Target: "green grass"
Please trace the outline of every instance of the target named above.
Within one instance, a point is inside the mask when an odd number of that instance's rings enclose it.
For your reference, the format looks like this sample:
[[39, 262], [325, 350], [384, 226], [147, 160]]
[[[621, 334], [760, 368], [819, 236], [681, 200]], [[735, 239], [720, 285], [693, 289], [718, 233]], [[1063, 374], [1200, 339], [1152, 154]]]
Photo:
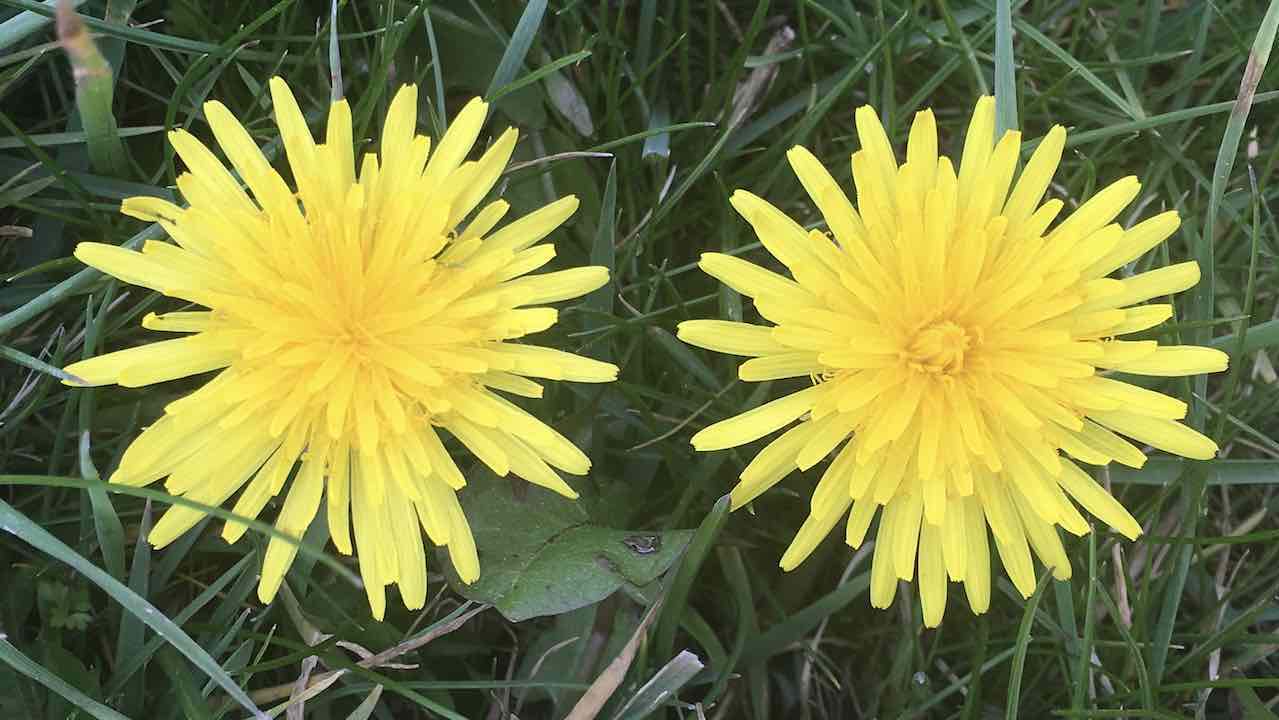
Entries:
[[[277, 709], [304, 672], [316, 683], [304, 709], [317, 718], [563, 718], [591, 684], [608, 699], [602, 716], [713, 718], [1241, 717], [1258, 720], [1279, 715], [1279, 414], [1275, 368], [1279, 181], [1278, 62], [1253, 75], [1256, 105], [1236, 101], [1250, 61], [1268, 53], [1276, 29], [1258, 0], [753, 2], [552, 0], [341, 3], [333, 29], [326, 2], [87, 1], [81, 5], [115, 85], [79, 99], [69, 64], [33, 0], [0, 0], [0, 445], [0, 717], [248, 717], [244, 704]], [[396, 86], [417, 82], [429, 135], [474, 94], [496, 101], [486, 138], [515, 123], [523, 134], [505, 194], [519, 212], [572, 192], [583, 205], [557, 242], [562, 265], [609, 264], [616, 284], [563, 311], [554, 342], [622, 365], [621, 381], [606, 387], [556, 386], [536, 409], [592, 454], [595, 474], [576, 482], [588, 522], [635, 532], [691, 531], [688, 548], [660, 580], [571, 611], [512, 624], [491, 608], [472, 615], [432, 557], [428, 609], [408, 614], [392, 596], [386, 623], [373, 623], [348, 561], [326, 546], [323, 522], [311, 531], [279, 601], [264, 609], [253, 592], [270, 525], [259, 524], [231, 548], [202, 527], [160, 552], [137, 540], [169, 499], [158, 490], [119, 492], [103, 483], [126, 444], [193, 381], [137, 389], [68, 390], [53, 371], [95, 350], [142, 343], [141, 316], [170, 302], [87, 271], [69, 255], [78, 241], [139, 244], [162, 233], [117, 214], [120, 199], [135, 194], [172, 195], [177, 167], [159, 129], [183, 126], [208, 139], [201, 103], [223, 100], [272, 154], [278, 149], [264, 81], [282, 73], [318, 129], [330, 96], [330, 42], [335, 42], [359, 137], [372, 137]], [[1193, 404], [1191, 420], [1221, 442], [1222, 459], [1204, 464], [1153, 460], [1146, 470], [1107, 476], [1148, 532], [1135, 543], [1106, 531], [1067, 542], [1075, 573], [1067, 584], [1044, 579], [1032, 601], [1023, 601], [998, 570], [990, 613], [975, 619], [954, 587], [943, 627], [926, 632], [909, 591], [887, 612], [868, 607], [869, 556], [828, 539], [801, 568], [783, 575], [776, 562], [805, 513], [819, 470], [795, 475], [737, 514], [719, 505], [751, 450], [693, 455], [690, 433], [776, 392], [734, 380], [736, 361], [675, 342], [674, 324], [692, 317], [741, 317], [750, 307], [695, 269], [699, 253], [713, 249], [769, 261], [726, 200], [733, 188], [752, 189], [807, 223], [817, 219], [782, 156], [796, 142], [808, 146], [847, 184], [855, 106], [874, 104], [899, 148], [915, 111], [935, 108], [945, 150], [954, 153], [976, 95], [999, 92], [999, 122], [1019, 125], [1031, 143], [1058, 122], [1073, 133], [1052, 192], [1071, 202], [1124, 175], [1139, 175], [1144, 191], [1124, 222], [1176, 207], [1184, 227], [1142, 266], [1197, 258], [1206, 276], [1159, 338], [1217, 345], [1235, 355], [1229, 374], [1161, 386]], [[657, 598], [664, 599], [628, 664], [610, 666]], [[103, 160], [102, 127], [119, 126], [125, 157]]]

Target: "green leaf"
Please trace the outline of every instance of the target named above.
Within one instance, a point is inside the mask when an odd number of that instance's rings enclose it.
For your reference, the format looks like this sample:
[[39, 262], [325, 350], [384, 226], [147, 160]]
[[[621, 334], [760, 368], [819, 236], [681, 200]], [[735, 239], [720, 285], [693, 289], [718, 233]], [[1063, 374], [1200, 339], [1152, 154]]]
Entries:
[[636, 587], [647, 585], [668, 569], [679, 556], [692, 535], [691, 531], [635, 532], [610, 528], [593, 523], [581, 505], [541, 488], [499, 478], [486, 471], [473, 473], [461, 495], [462, 505], [472, 529], [480, 555], [482, 575], [473, 585], [462, 585], [450, 571], [450, 579], [461, 594], [470, 599], [494, 605], [507, 619], [517, 622], [534, 617], [559, 614], [598, 602], [625, 585]]

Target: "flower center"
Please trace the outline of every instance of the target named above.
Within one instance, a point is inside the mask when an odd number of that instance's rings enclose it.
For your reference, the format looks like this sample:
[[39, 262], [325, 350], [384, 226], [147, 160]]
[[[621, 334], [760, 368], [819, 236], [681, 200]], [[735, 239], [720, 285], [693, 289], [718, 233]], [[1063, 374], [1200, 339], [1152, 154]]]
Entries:
[[349, 349], [354, 357], [361, 363], [368, 362], [374, 355], [371, 348], [374, 343], [373, 336], [364, 326], [362, 319], [348, 318], [342, 325], [337, 337], [338, 344]]
[[973, 347], [973, 337], [961, 326], [949, 320], [932, 322], [918, 331], [902, 354], [902, 358], [915, 370], [928, 373], [950, 375], [962, 371], [966, 352]]

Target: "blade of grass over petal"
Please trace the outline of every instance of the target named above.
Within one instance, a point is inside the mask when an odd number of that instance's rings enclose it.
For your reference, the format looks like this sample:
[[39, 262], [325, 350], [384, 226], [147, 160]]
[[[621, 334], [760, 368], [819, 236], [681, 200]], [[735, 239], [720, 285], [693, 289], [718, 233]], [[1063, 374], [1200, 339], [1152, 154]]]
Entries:
[[62, 380], [70, 382], [78, 382], [77, 378], [61, 369], [29, 355], [17, 349], [5, 346], [0, 346], [0, 357], [40, 373]]
[[[104, 487], [109, 493], [127, 495], [194, 509], [210, 516], [239, 523], [266, 536], [279, 539], [287, 543], [297, 546], [299, 553], [311, 555], [354, 587], [361, 587], [361, 581], [350, 569], [332, 557], [279, 530], [273, 525], [234, 513], [221, 507], [209, 505], [148, 488], [109, 484]], [[0, 475], [0, 485], [64, 487], [82, 489], [89, 489], [90, 483], [81, 478], [41, 476]]]
[[[91, 432], [97, 407], [97, 392], [91, 388], [85, 388], [75, 395], [78, 405], [79, 468], [81, 476], [91, 484], [88, 493], [95, 531], [104, 562], [113, 576], [120, 580], [125, 580], [124, 531], [118, 515], [91, 457]], [[118, 283], [109, 281], [97, 304], [99, 309], [94, 313], [95, 297], [91, 296], [86, 304], [83, 358], [87, 359], [95, 354], [104, 331], [106, 312], [115, 297]]]

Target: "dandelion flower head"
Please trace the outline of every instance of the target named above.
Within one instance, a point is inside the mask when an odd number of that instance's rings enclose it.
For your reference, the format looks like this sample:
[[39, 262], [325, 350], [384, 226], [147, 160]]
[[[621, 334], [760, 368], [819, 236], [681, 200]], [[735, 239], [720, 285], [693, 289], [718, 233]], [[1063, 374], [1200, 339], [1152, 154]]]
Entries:
[[751, 358], [738, 367], [745, 382], [813, 377], [812, 385], [699, 431], [691, 441], [699, 451], [736, 447], [790, 426], [751, 460], [731, 493], [734, 508], [748, 503], [796, 469], [806, 470], [833, 454], [811, 498], [811, 512], [779, 562], [788, 571], [801, 563], [846, 514], [846, 544], [858, 548], [879, 515], [871, 572], [871, 604], [889, 606], [900, 580], [918, 579], [924, 622], [935, 627], [943, 617], [948, 580], [961, 582], [975, 613], [989, 608], [991, 577], [988, 537], [1017, 589], [1028, 597], [1036, 585], [1032, 553], [1061, 580], [1072, 571], [1056, 527], [1078, 535], [1090, 530], [1076, 503], [1130, 539], [1142, 533], [1137, 520], [1078, 464], [1142, 466], [1147, 456], [1131, 440], [1181, 456], [1208, 460], [1218, 449], [1212, 440], [1178, 422], [1187, 412], [1185, 403], [1110, 375], [1180, 376], [1224, 370], [1228, 357], [1217, 350], [1119, 338], [1154, 327], [1172, 315], [1171, 304], [1139, 304], [1185, 290], [1200, 280], [1197, 263], [1185, 262], [1124, 277], [1110, 275], [1168, 238], [1180, 225], [1176, 212], [1164, 212], [1125, 229], [1114, 220], [1140, 193], [1136, 177], [1123, 178], [1103, 189], [1055, 224], [1064, 202], [1043, 198], [1062, 155], [1066, 130], [1054, 126], [1017, 174], [1021, 137], [1013, 130], [995, 141], [993, 98], [979, 100], [967, 131], [958, 170], [939, 151], [934, 115], [926, 109], [915, 116], [900, 166], [874, 110], [862, 106], [855, 117], [861, 148], [851, 159], [856, 208], [817, 158], [800, 146], [789, 151], [788, 160], [830, 231], [807, 231], [777, 208], [749, 192], [737, 191], [730, 200], [768, 251], [790, 272], [788, 277], [727, 254], [706, 253], [699, 266], [728, 286], [750, 297], [767, 325], [711, 320], [684, 321], [678, 336], [702, 348]]
[[[288, 86], [277, 77], [270, 82], [274, 111], [296, 190], [287, 184], [228, 108], [215, 101], [205, 105], [205, 117], [219, 145], [251, 196], [208, 147], [182, 129], [168, 136], [188, 170], [176, 181], [188, 207], [149, 197], [129, 198], [122, 212], [161, 225], [176, 244], [148, 241], [140, 252], [100, 243], [81, 243], [75, 257], [112, 276], [206, 308], [146, 315], [143, 327], [182, 336], [94, 357], [66, 369], [89, 385], [143, 386], [217, 370], [205, 385], [176, 401], [128, 447], [111, 482], [140, 486], [165, 478], [166, 491], [206, 505], [221, 505], [238, 492], [233, 513], [254, 519], [288, 485], [276, 525], [286, 535], [300, 537], [326, 500], [330, 536], [343, 554], [358, 546], [359, 565], [374, 617], [384, 616], [386, 586], [396, 584], [407, 608], [424, 606], [427, 564], [421, 535], [446, 548], [459, 577], [471, 583], [481, 572], [471, 530], [455, 494], [466, 482], [444, 444], [446, 431], [500, 476], [509, 472], [569, 497], [577, 495], [558, 473], [584, 474], [591, 463], [569, 440], [495, 391], [537, 399], [544, 390], [533, 378], [606, 383], [617, 376], [613, 365], [516, 340], [554, 325], [558, 311], [543, 304], [578, 297], [607, 283], [605, 267], [586, 267], [529, 275], [555, 257], [553, 245], [539, 243], [576, 211], [577, 198], [568, 196], [498, 228], [509, 208], [500, 198], [482, 205], [509, 162], [518, 134], [509, 128], [476, 160], [468, 160], [488, 110], [478, 98], [466, 105], [436, 144], [417, 132], [417, 88], [404, 86], [390, 103], [377, 154], [354, 155], [351, 110], [344, 100], [331, 104], [323, 143], [316, 143]], [[264, 559], [259, 595], [265, 603], [274, 598], [297, 545], [272, 537]], [[158, 547], [170, 543], [205, 516], [198, 509], [175, 505], [157, 522], [148, 539]], [[228, 521], [222, 537], [233, 543], [247, 528]]]

